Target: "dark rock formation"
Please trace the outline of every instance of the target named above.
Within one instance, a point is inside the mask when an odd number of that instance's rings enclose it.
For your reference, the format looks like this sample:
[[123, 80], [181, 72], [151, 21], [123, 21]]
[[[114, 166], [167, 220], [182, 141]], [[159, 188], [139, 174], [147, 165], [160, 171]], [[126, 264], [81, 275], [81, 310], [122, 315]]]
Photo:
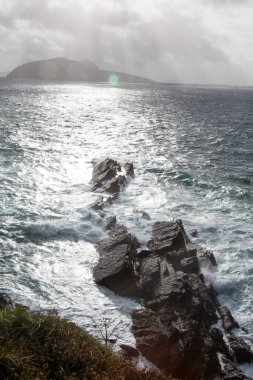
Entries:
[[[215, 291], [211, 284], [205, 283], [201, 274], [195, 248], [190, 244], [180, 221], [154, 223], [152, 238], [148, 244], [149, 249], [137, 253], [132, 237], [123, 226], [118, 226], [111, 231], [108, 238], [99, 243], [98, 248], [100, 259], [94, 271], [95, 280], [100, 284], [106, 286], [118, 294], [143, 298], [145, 309], [138, 310], [133, 313], [133, 332], [135, 336], [138, 350], [146, 357], [160, 368], [180, 378], [198, 379], [203, 378], [207, 379], [222, 378], [223, 374], [218, 359], [217, 353], [220, 352], [229, 360], [233, 359], [224, 341], [222, 332], [217, 328], [212, 328], [212, 324], [218, 322], [218, 311], [222, 319], [227, 318], [226, 309], [220, 305]], [[250, 348], [237, 342], [237, 358], [246, 361], [252, 360]], [[226, 328], [230, 331], [230, 326], [226, 321]]]
[[139, 296], [139, 292], [137, 280], [132, 262], [137, 253], [134, 240], [125, 227], [121, 226], [117, 226], [110, 231], [109, 238], [103, 241], [98, 244], [98, 251], [101, 255], [98, 263], [94, 270], [95, 281], [99, 284], [105, 286], [123, 296], [135, 297]]
[[106, 219], [106, 227], [105, 225], [106, 230], [110, 230], [114, 227], [115, 227], [117, 223], [117, 220], [116, 216], [112, 216], [107, 218]]
[[124, 167], [126, 174], [127, 175], [132, 176], [130, 177], [134, 178], [134, 168], [133, 163], [126, 163], [124, 166]]
[[125, 344], [121, 344], [120, 347], [123, 350], [127, 357], [131, 358], [136, 357], [140, 356], [139, 355], [139, 351], [135, 348], [131, 346]]
[[221, 317], [223, 325], [223, 327], [227, 332], [231, 332], [233, 328], [239, 328], [239, 324], [238, 323], [233, 317], [230, 311], [227, 307], [223, 305], [224, 306], [219, 307], [218, 310], [219, 313]]
[[5, 293], [0, 293], [0, 309], [6, 308], [7, 307], [11, 307], [12, 309], [13, 305], [11, 298]]
[[[109, 236], [98, 244], [99, 261], [94, 270], [95, 281], [99, 284], [105, 286], [121, 295], [137, 297], [141, 299], [144, 308], [134, 311], [132, 328], [136, 341], [136, 345], [141, 354], [167, 373], [179, 378], [191, 380], [204, 379], [247, 379], [235, 366], [234, 357], [239, 362], [251, 362], [253, 355], [248, 345], [241, 339], [229, 334], [235, 328], [239, 327], [228, 309], [220, 304], [215, 290], [211, 284], [205, 282], [204, 277], [200, 270], [202, 265], [217, 266], [216, 261], [212, 253], [192, 243], [186, 233], [181, 220], [169, 222], [156, 222], [153, 226], [152, 236], [147, 245], [148, 249], [138, 252], [136, 239], [127, 230], [124, 226], [117, 226], [110, 231]], [[106, 189], [105, 172], [109, 172], [119, 165], [114, 161], [96, 171], [95, 183], [100, 183]], [[229, 347], [225, 341], [221, 330], [212, 325], [222, 320], [224, 331], [228, 335]], [[222, 366], [219, 360], [222, 356]], [[97, 178], [104, 178], [100, 182]], [[107, 173], [109, 183], [111, 180]]]
[[198, 230], [197, 229], [193, 229], [190, 233], [191, 236], [193, 237], [197, 237], [198, 235]]
[[229, 335], [229, 342], [230, 346], [233, 351], [235, 357], [239, 364], [240, 363], [252, 363], [253, 361], [253, 354], [251, 350], [249, 345], [242, 339], [238, 337]]
[[102, 188], [106, 185], [108, 185], [108, 182], [116, 177], [117, 173], [121, 171], [121, 166], [115, 161], [111, 159], [106, 159], [100, 163], [94, 168], [92, 178], [92, 182], [93, 186], [92, 190], [96, 190], [98, 188]]

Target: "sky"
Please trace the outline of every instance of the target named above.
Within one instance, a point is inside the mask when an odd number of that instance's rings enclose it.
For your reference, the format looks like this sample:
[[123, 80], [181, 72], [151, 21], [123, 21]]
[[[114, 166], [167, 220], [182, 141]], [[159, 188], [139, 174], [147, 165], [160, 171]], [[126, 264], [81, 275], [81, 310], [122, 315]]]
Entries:
[[29, 61], [60, 57], [79, 60], [91, 60], [101, 68], [141, 75], [158, 81], [169, 82], [211, 84], [244, 85], [253, 85], [253, 0], [0, 0], [0, 72], [7, 72], [19, 65]]

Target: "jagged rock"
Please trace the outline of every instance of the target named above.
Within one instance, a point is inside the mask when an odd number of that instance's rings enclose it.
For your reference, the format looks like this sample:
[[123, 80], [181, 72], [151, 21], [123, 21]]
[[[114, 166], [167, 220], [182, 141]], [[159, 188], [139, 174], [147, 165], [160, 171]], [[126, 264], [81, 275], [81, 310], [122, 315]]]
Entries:
[[209, 251], [205, 249], [198, 247], [197, 252], [198, 259], [201, 266], [210, 268], [212, 267], [216, 267], [217, 265], [216, 259], [215, 258], [212, 252]]
[[214, 341], [216, 342], [219, 352], [221, 352], [225, 353], [226, 357], [230, 359], [231, 360], [233, 360], [233, 357], [232, 357], [228, 347], [225, 342], [223, 338], [223, 334], [221, 330], [215, 327], [214, 327], [210, 330], [210, 334]]
[[148, 243], [148, 248], [153, 251], [159, 254], [165, 254], [174, 251], [176, 252], [181, 249], [185, 249], [185, 243], [184, 234], [178, 222], [156, 222], [153, 227], [152, 238]]
[[114, 178], [121, 169], [120, 165], [115, 161], [111, 159], [107, 159], [96, 165], [93, 171], [92, 179], [93, 189], [94, 190], [100, 187], [103, 187], [105, 183]]
[[101, 195], [95, 202], [90, 205], [91, 209], [96, 210], [94, 211], [99, 211], [103, 210], [104, 204], [104, 199]]
[[197, 237], [198, 235], [198, 230], [197, 229], [193, 229], [190, 233], [191, 236], [193, 237]]
[[116, 216], [112, 216], [107, 218], [106, 219], [106, 224], [105, 226], [106, 230], [110, 230], [116, 226], [117, 220]]
[[121, 344], [120, 347], [126, 354], [127, 356], [131, 358], [134, 357], [138, 357], [139, 355], [139, 351], [135, 348], [131, 346], [125, 344]]
[[251, 350], [250, 346], [242, 339], [238, 337], [229, 335], [231, 336], [228, 337], [230, 346], [232, 349], [234, 353], [235, 357], [238, 362], [239, 363], [243, 363], [247, 362], [248, 363], [252, 363], [253, 361], [253, 353]]
[[223, 366], [223, 370], [222, 368], [223, 375], [222, 379], [225, 380], [252, 380], [249, 378], [245, 375], [239, 370], [238, 370], [230, 360], [224, 357], [222, 358]]
[[125, 169], [127, 175], [132, 176], [130, 177], [134, 178], [134, 168], [133, 163], [127, 163], [124, 165], [124, 169]]
[[[136, 340], [137, 348], [141, 354], [167, 373], [186, 380], [207, 379], [205, 380], [248, 379], [231, 363], [235, 356], [239, 362], [252, 362], [253, 355], [248, 345], [242, 340], [233, 336], [229, 337], [230, 347], [225, 342], [222, 332], [212, 325], [222, 319], [224, 330], [228, 332], [239, 326], [228, 309], [220, 304], [213, 286], [205, 281], [204, 277], [200, 270], [202, 266], [217, 266], [213, 253], [206, 250], [191, 242], [185, 231], [181, 220], [166, 222], [156, 222], [153, 226], [151, 238], [147, 245], [147, 249], [137, 252], [139, 245], [138, 240], [128, 232], [127, 227], [116, 225], [116, 219], [108, 220], [110, 231], [109, 236], [98, 244], [99, 260], [94, 270], [95, 281], [99, 284], [106, 286], [120, 295], [139, 297], [144, 308], [134, 311], [132, 316], [133, 322], [132, 330]], [[93, 183], [97, 184], [104, 190], [117, 196], [121, 186], [125, 184], [127, 178], [122, 175], [118, 162], [111, 160], [106, 160], [95, 169]], [[133, 165], [128, 163], [124, 167], [127, 176], [133, 176]], [[150, 220], [149, 215], [136, 211], [145, 220]], [[221, 366], [219, 359], [222, 355], [223, 359]], [[191, 235], [196, 236], [196, 229]]]
[[212, 339], [201, 329], [196, 321], [190, 320], [184, 316], [170, 316], [170, 323], [166, 324], [160, 319], [158, 314], [149, 309], [135, 311], [133, 315], [133, 332], [136, 338], [137, 347], [142, 354], [155, 364], [159, 368], [179, 378], [195, 379], [213, 379], [219, 367], [218, 359], [215, 352], [216, 346]]
[[218, 311], [221, 317], [224, 329], [228, 332], [232, 332], [230, 331], [235, 328], [239, 328], [239, 324], [238, 323], [233, 317], [230, 311], [226, 306], [223, 305], [218, 308]]
[[13, 307], [13, 303], [10, 297], [5, 293], [0, 293], [0, 309], [7, 308], [11, 308]]
[[199, 263], [197, 257], [192, 257], [188, 258], [185, 258], [181, 260], [181, 270], [186, 273], [199, 273]]
[[94, 270], [94, 277], [96, 282], [100, 285], [105, 286], [114, 291], [118, 294], [124, 296], [139, 296], [139, 290], [137, 277], [136, 277], [132, 263], [137, 253], [131, 234], [128, 233], [126, 228], [122, 226], [117, 226], [111, 230], [109, 237], [98, 244], [98, 251], [101, 256]]
[[[125, 175], [122, 175], [121, 171], [121, 167], [119, 163], [114, 160], [108, 158], [97, 165], [96, 165], [93, 171], [92, 180], [93, 187], [92, 188], [93, 191], [100, 188], [109, 193], [114, 194], [119, 194], [121, 187], [125, 185], [127, 180]], [[126, 174], [132, 177], [134, 176], [134, 171], [133, 164], [128, 163], [124, 166]]]
[[120, 175], [117, 177], [113, 178], [107, 182], [104, 186], [105, 191], [106, 191], [112, 194], [118, 194], [122, 186], [126, 183], [126, 179], [125, 176]]
[[147, 221], [151, 220], [151, 217], [150, 216], [147, 212], [143, 211], [135, 210], [135, 212], [138, 216], [138, 218], [140, 218], [144, 220], [148, 220]]

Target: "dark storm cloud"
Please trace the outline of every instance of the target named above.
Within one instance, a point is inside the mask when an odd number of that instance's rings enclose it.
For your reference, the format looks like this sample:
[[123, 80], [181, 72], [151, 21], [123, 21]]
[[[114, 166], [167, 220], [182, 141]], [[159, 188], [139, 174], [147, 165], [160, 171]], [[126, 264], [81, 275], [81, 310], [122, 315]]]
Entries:
[[[165, 81], [208, 82], [214, 83], [223, 82], [229, 83], [250, 81], [252, 77], [251, 72], [252, 57], [248, 57], [244, 63], [244, 69], [235, 48], [241, 46], [240, 59], [246, 51], [251, 35], [249, 12], [253, 9], [247, 0], [241, 1], [217, 0], [156, 0], [156, 2], [149, 0], [136, 1], [128, 0], [67, 0], [63, 1], [53, 0], [10, 0], [6, 1], [0, 0], [0, 36], [2, 43], [0, 47], [1, 72], [26, 61], [61, 56], [77, 59], [90, 59], [102, 67], [134, 73]], [[245, 15], [241, 21], [237, 19], [237, 12], [245, 11]], [[233, 29], [237, 28], [237, 35]]]

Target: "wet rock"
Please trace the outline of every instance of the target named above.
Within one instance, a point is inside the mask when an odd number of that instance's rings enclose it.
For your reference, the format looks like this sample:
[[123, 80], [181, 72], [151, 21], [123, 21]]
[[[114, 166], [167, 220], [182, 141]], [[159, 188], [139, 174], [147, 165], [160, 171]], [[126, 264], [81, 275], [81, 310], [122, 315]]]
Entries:
[[96, 281], [122, 295], [140, 296], [146, 309], [133, 312], [133, 332], [135, 336], [138, 350], [161, 369], [178, 377], [186, 377], [185, 367], [187, 367], [188, 379], [207, 378], [213, 379], [220, 372], [217, 351], [221, 351], [228, 356], [228, 351], [222, 337], [209, 331], [213, 323], [217, 323], [217, 308], [219, 304], [216, 293], [211, 284], [205, 283], [204, 279], [199, 270], [196, 248], [187, 238], [180, 222], [161, 222], [154, 224], [149, 249], [137, 253], [133, 237], [124, 226], [117, 226], [111, 230], [108, 238], [99, 243], [98, 248], [100, 259], [94, 271]]
[[238, 370], [230, 360], [224, 357], [222, 357], [223, 368], [222, 369], [223, 376], [222, 377], [223, 380], [251, 380], [250, 378], [245, 375], [239, 370]]
[[198, 259], [201, 266], [209, 268], [218, 266], [215, 258], [212, 252], [209, 251], [200, 247], [198, 247], [197, 252]]
[[145, 310], [138, 310], [133, 313], [133, 332], [136, 338], [137, 347], [141, 353], [151, 361], [159, 368], [179, 378], [195, 379], [213, 379], [215, 373], [219, 367], [218, 359], [215, 353], [215, 345], [211, 338], [200, 328], [198, 323], [182, 316], [170, 316], [170, 323], [166, 323], [160, 319], [159, 314], [147, 309]]
[[126, 179], [125, 176], [119, 175], [118, 177], [114, 178], [113, 178], [107, 182], [104, 186], [105, 191], [106, 191], [113, 194], [118, 193], [119, 193], [122, 186], [126, 183]]
[[144, 212], [141, 212], [141, 218], [145, 220], [151, 220], [151, 219], [150, 215], [146, 212], [142, 211]]
[[174, 251], [176, 252], [181, 249], [185, 249], [185, 243], [184, 234], [178, 222], [156, 222], [153, 227], [152, 238], [148, 243], [148, 248], [153, 251], [160, 255], [162, 255]]
[[[93, 185], [92, 189], [93, 191], [99, 188], [109, 193], [113, 194], [117, 194], [121, 191], [121, 187], [125, 185], [127, 181], [126, 176], [122, 174], [120, 164], [116, 161], [108, 158], [97, 165], [96, 165], [93, 171], [92, 180], [92, 185]], [[134, 177], [134, 171], [133, 164], [128, 163], [124, 166], [126, 174], [131, 177]]]
[[197, 237], [198, 235], [198, 230], [197, 229], [193, 229], [190, 233], [191, 236], [193, 237]]
[[228, 332], [230, 332], [235, 328], [239, 328], [239, 324], [238, 323], [233, 317], [230, 311], [226, 306], [223, 305], [218, 308], [218, 311], [221, 317], [224, 329]]
[[160, 277], [160, 264], [158, 258], [150, 252], [151, 254], [149, 255], [141, 261], [140, 269], [139, 273], [140, 283], [142, 291], [142, 295], [145, 299], [149, 299], [153, 297], [155, 291], [155, 287], [158, 282], [159, 285]]
[[95, 202], [90, 205], [91, 209], [96, 210], [94, 211], [99, 211], [103, 210], [105, 204], [104, 201], [104, 196], [103, 198], [102, 196], [98, 198]]
[[132, 176], [130, 177], [134, 178], [134, 168], [133, 163], [126, 163], [124, 166], [124, 167], [126, 174], [127, 175]]
[[234, 353], [236, 359], [238, 363], [252, 363], [253, 361], [253, 354], [249, 345], [242, 339], [238, 337], [230, 335], [228, 339], [229, 339], [229, 342], [230, 346]]
[[233, 357], [232, 357], [228, 347], [225, 342], [223, 338], [223, 334], [221, 330], [215, 327], [214, 327], [210, 330], [210, 334], [214, 341], [215, 341], [219, 352], [221, 352], [225, 353], [226, 357], [231, 360], [233, 360]]
[[140, 218], [144, 220], [148, 220], [147, 221], [151, 220], [151, 218], [149, 214], [143, 211], [135, 210], [135, 212], [138, 216], [138, 218]]
[[139, 355], [139, 351], [135, 348], [131, 346], [125, 344], [121, 344], [120, 347], [126, 354], [129, 358], [138, 357]]
[[[217, 265], [213, 253], [191, 242], [185, 231], [181, 220], [166, 222], [156, 222], [153, 226], [151, 238], [147, 245], [147, 249], [137, 252], [140, 246], [138, 240], [123, 226], [116, 224], [116, 218], [108, 220], [109, 236], [98, 244], [99, 261], [94, 270], [95, 281], [99, 284], [107, 287], [120, 295], [136, 297], [141, 299], [142, 309], [134, 311], [132, 316], [133, 322], [132, 328], [138, 350], [131, 352], [133, 348], [126, 346], [124, 351], [129, 351], [128, 356], [133, 356], [139, 352], [153, 363], [160, 369], [179, 378], [190, 380], [205, 379], [215, 380], [228, 379], [247, 379], [232, 363], [232, 349], [238, 362], [252, 362], [252, 352], [245, 342], [231, 335], [229, 348], [220, 329], [212, 326], [221, 318], [224, 328], [228, 333], [239, 325], [225, 306], [221, 306], [214, 288], [210, 283], [206, 283], [203, 274], [199, 271], [202, 266], [212, 267]], [[126, 178], [122, 173], [119, 164], [112, 160], [107, 160], [94, 170], [93, 182], [116, 198], [121, 187], [126, 183]], [[124, 168], [127, 176], [133, 176], [133, 164], [126, 164]], [[150, 220], [149, 215], [136, 211], [143, 220]], [[196, 236], [198, 230], [194, 230], [191, 235]], [[220, 355], [223, 357], [221, 365], [219, 359]]]
[[114, 178], [121, 169], [120, 165], [115, 161], [111, 159], [107, 159], [95, 166], [92, 177], [93, 190], [104, 186], [105, 183]]
[[106, 224], [105, 226], [106, 230], [110, 230], [115, 227], [117, 223], [117, 219], [116, 216], [113, 216], [106, 218]]
[[199, 263], [197, 257], [192, 257], [188, 258], [185, 258], [181, 260], [181, 270], [186, 273], [199, 273]]
[[139, 296], [139, 291], [138, 280], [134, 270], [133, 262], [137, 253], [135, 246], [132, 240], [132, 236], [128, 233], [126, 228], [122, 226], [117, 226], [111, 230], [108, 238], [105, 239], [98, 244], [98, 251], [100, 254], [100, 258], [93, 272], [95, 280], [99, 285], [105, 286], [120, 295], [124, 296], [135, 297]]
[[13, 306], [13, 304], [11, 298], [5, 293], [0, 293], [0, 309], [7, 308], [12, 308]]

